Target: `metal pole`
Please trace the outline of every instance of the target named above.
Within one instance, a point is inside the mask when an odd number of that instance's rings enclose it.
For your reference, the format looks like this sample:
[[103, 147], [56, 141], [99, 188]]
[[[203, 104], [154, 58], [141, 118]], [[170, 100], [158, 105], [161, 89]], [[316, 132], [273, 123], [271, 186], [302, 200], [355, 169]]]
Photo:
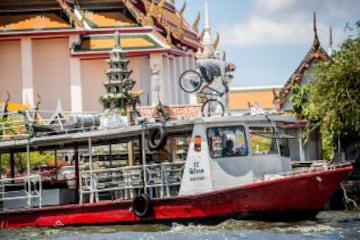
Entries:
[[58, 170], [57, 155], [57, 150], [56, 148], [54, 153], [55, 157], [55, 163], [54, 161], [55, 165], [55, 180], [58, 180]]
[[112, 162], [112, 145], [110, 142], [109, 147], [109, 156], [110, 168], [112, 168], [113, 167]]
[[13, 178], [15, 177], [15, 162], [14, 153], [12, 150], [10, 153], [10, 177]]
[[93, 189], [94, 187], [93, 176], [92, 159], [92, 144], [91, 137], [88, 138], [88, 143], [89, 159], [89, 164], [90, 180], [90, 186], [91, 190], [90, 195], [90, 203], [93, 203], [94, 197], [94, 193]]
[[143, 172], [144, 188], [144, 193], [146, 193], [147, 181], [146, 164], [146, 160], [145, 143], [145, 133], [144, 122], [142, 125], [142, 130], [141, 141], [142, 145], [140, 146], [142, 153], [141, 151], [142, 157], [142, 162]]
[[78, 202], [79, 202], [79, 170], [79, 156], [78, 145], [76, 144], [74, 144], [74, 155], [75, 173], [75, 201]]
[[27, 179], [28, 191], [27, 193], [28, 201], [27, 203], [29, 208], [30, 207], [32, 206], [32, 193], [30, 177], [31, 176], [30, 163], [30, 140], [29, 138], [26, 147], [26, 151], [27, 151], [26, 155], [27, 165]]
[[0, 180], [2, 177], [2, 155], [0, 152]]

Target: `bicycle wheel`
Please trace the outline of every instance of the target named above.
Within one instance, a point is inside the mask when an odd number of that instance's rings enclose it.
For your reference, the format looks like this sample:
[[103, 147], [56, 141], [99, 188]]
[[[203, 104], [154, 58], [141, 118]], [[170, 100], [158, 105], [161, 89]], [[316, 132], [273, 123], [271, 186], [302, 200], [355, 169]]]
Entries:
[[202, 106], [202, 110], [201, 108], [202, 115], [203, 117], [218, 116], [223, 116], [224, 114], [225, 109], [223, 103], [216, 99], [208, 99]]
[[202, 78], [200, 74], [197, 71], [193, 70], [188, 70], [184, 72], [183, 72], [180, 77], [179, 79], [179, 83], [182, 90], [188, 93], [192, 93], [197, 91], [200, 87], [202, 82]]

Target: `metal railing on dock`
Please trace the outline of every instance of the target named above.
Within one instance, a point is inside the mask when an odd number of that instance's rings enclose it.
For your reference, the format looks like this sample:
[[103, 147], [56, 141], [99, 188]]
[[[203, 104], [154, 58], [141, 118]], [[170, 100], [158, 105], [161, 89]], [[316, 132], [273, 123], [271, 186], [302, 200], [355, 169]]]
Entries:
[[89, 202], [96, 202], [100, 201], [99, 195], [104, 194], [109, 194], [112, 200], [119, 199], [132, 199], [143, 191], [149, 194], [153, 198], [158, 198], [176, 196], [178, 193], [182, 178], [184, 167], [184, 162], [179, 163], [171, 163], [153, 164], [142, 166], [130, 166], [117, 168], [90, 170], [84, 170], [80, 172], [80, 183], [79, 187], [80, 203]]

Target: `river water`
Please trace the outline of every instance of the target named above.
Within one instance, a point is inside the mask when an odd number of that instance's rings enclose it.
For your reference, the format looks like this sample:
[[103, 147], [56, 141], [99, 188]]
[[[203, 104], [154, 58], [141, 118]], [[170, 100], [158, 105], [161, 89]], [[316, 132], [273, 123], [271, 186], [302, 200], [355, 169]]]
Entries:
[[215, 226], [191, 225], [186, 226], [174, 223], [170, 226], [160, 225], [128, 225], [106, 226], [82, 227], [50, 228], [32, 228], [4, 230], [0, 231], [0, 240], [7, 239], [21, 240], [34, 239], [46, 239], [69, 240], [71, 239], [102, 240], [112, 239], [117, 240], [160, 240], [164, 239], [179, 240], [217, 240], [250, 239], [254, 240], [259, 239], [272, 239], [276, 240], [285, 239], [289, 240], [302, 239], [360, 239], [360, 211], [326, 211], [318, 214], [317, 219], [312, 221], [290, 222], [292, 223], [278, 222], [246, 221], [229, 219]]

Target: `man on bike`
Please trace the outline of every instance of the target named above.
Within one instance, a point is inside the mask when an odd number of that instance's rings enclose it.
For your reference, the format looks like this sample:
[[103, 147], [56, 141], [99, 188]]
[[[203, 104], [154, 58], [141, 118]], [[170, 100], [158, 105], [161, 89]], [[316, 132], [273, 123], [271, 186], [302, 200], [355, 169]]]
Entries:
[[235, 65], [232, 63], [227, 63], [227, 64], [223, 61], [219, 59], [200, 59], [197, 61], [199, 68], [200, 72], [202, 76], [202, 77], [206, 83], [201, 87], [200, 92], [207, 87], [212, 83], [215, 77], [220, 77], [221, 81], [222, 81], [226, 91], [227, 92], [229, 87], [226, 81], [226, 74], [235, 70]]

